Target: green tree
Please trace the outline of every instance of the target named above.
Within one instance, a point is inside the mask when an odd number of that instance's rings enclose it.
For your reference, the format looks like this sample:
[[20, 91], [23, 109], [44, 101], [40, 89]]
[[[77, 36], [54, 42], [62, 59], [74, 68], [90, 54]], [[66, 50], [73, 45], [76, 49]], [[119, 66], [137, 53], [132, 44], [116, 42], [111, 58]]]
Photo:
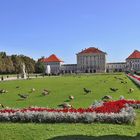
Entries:
[[13, 63], [14, 69], [14, 73], [18, 73], [17, 74], [21, 73], [21, 58], [20, 57], [16, 55], [12, 55], [11, 58], [11, 59]]
[[40, 61], [42, 59], [40, 59], [36, 62], [35, 67], [35, 72], [38, 73], [44, 73], [45, 72], [45, 68], [44, 63]]
[[22, 72], [22, 63], [24, 63], [26, 67], [26, 72], [29, 73], [34, 73], [35, 71], [35, 67], [36, 63], [35, 60], [29, 57], [22, 55], [15, 55], [7, 56], [5, 52], [0, 52], [0, 73], [15, 73], [17, 74]]
[[13, 73], [14, 69], [13, 63], [10, 56], [7, 56], [5, 52], [0, 52], [0, 73]]
[[8, 57], [5, 57], [4, 61], [5, 69], [5, 73], [13, 73], [14, 71], [14, 66], [10, 56], [6, 56]]
[[22, 55], [20, 55], [20, 57], [23, 63], [25, 63], [26, 68], [26, 72], [29, 73], [34, 73], [35, 71], [35, 60], [32, 59], [32, 58]]

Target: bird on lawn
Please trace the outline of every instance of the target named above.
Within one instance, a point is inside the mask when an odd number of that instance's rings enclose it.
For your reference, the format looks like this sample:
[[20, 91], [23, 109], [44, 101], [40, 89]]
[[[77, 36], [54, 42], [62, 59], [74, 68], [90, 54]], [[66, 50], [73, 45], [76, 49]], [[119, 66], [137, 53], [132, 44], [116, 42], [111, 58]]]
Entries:
[[22, 94], [18, 94], [18, 96], [22, 99], [27, 99], [29, 95], [25, 94], [24, 95]]
[[0, 94], [7, 93], [8, 91], [4, 89], [0, 89]]
[[92, 92], [91, 91], [91, 90], [84, 88], [83, 88], [85, 93], [87, 94]]
[[4, 105], [2, 104], [0, 104], [0, 107], [4, 108]]
[[36, 91], [34, 87], [33, 89], [32, 87], [31, 92], [35, 92]]
[[69, 98], [71, 100], [75, 99], [74, 98], [74, 96], [70, 95]]
[[133, 87], [132, 89], [131, 87], [129, 90], [129, 93], [133, 93], [134, 91]]
[[46, 96], [50, 94], [50, 93], [51, 92], [46, 89], [44, 89], [42, 93], [43, 96]]
[[115, 92], [120, 89], [116, 88], [110, 88], [111, 91]]
[[57, 106], [64, 108], [69, 108], [67, 109], [72, 108], [72, 107], [73, 106], [68, 103], [64, 103]]
[[101, 99], [104, 100], [108, 100], [112, 99], [112, 97], [108, 95], [106, 95]]

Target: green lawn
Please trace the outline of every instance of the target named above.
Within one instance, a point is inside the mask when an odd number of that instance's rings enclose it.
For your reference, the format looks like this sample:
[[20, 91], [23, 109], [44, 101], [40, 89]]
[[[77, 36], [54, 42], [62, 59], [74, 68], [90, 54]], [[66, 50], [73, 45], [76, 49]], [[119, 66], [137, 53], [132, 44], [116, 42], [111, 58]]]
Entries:
[[[0, 96], [0, 103], [6, 106], [18, 108], [23, 107], [27, 107], [32, 105], [37, 106], [49, 107], [56, 108], [60, 104], [67, 100], [69, 95], [72, 95], [76, 98], [70, 103], [76, 108], [83, 107], [85, 108], [90, 106], [95, 100], [99, 100], [105, 95], [111, 95], [115, 99], [119, 99], [120, 95], [122, 95], [128, 99], [135, 99], [140, 100], [140, 89], [130, 80], [123, 74], [121, 75], [91, 75], [73, 76], [53, 77], [49, 77], [41, 79], [37, 79], [18, 81], [8, 81], [0, 83], [0, 89], [7, 89], [9, 92]], [[66, 123], [58, 124], [33, 124], [29, 123], [25, 124], [13, 123], [0, 123], [0, 140], [9, 140], [11, 139], [24, 140], [57, 139], [55, 140], [62, 139], [82, 139], [86, 140], [91, 139], [95, 139], [99, 140], [104, 139], [140, 139], [140, 111], [137, 111], [137, 117], [135, 125], [124, 125], [102, 124], [64, 124]], [[19, 100], [18, 93], [25, 94], [29, 94], [29, 98], [24, 101]], [[45, 97], [41, 95], [41, 91], [42, 92], [44, 88], [50, 90], [51, 94]], [[83, 88], [85, 87], [92, 90], [92, 94], [84, 95]], [[109, 88], [113, 87], [120, 89], [115, 93], [110, 92]], [[119, 78], [123, 78], [128, 84], [122, 84], [121, 81], [114, 78], [115, 76]], [[134, 93], [128, 94], [128, 88], [135, 88]], [[29, 92], [31, 88], [35, 88], [37, 92], [31, 93]], [[15, 87], [17, 86], [21, 87], [18, 89]]]

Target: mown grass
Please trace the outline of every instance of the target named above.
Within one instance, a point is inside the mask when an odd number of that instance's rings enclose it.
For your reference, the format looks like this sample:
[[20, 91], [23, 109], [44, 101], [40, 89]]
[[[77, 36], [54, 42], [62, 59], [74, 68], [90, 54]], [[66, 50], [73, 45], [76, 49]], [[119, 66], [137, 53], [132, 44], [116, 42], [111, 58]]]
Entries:
[[[136, 139], [138, 140], [140, 137], [140, 124], [139, 120], [137, 120], [135, 125], [127, 125], [107, 124], [102, 124], [98, 123], [94, 124], [68, 124], [64, 123], [58, 124], [33, 124], [29, 123], [25, 124], [15, 123], [1, 123], [0, 126], [0, 139], [3, 140], [20, 140], [45, 140], [49, 139], [54, 140], [62, 140], [60, 139], [67, 140], [65, 139], [72, 140], [81, 140], [100, 139], [106, 139], [104, 140], [113, 139], [117, 140], [124, 139], [128, 140], [133, 139], [131, 140]], [[139, 118], [140, 118], [140, 113], [138, 114]]]
[[[76, 108], [83, 107], [85, 108], [90, 106], [95, 100], [99, 100], [105, 95], [111, 95], [114, 99], [118, 99], [122, 95], [128, 99], [135, 99], [140, 100], [140, 89], [130, 80], [123, 74], [121, 75], [89, 75], [75, 76], [53, 77], [49, 77], [41, 79], [37, 79], [18, 81], [8, 81], [0, 83], [0, 89], [4, 88], [8, 90], [9, 92], [0, 96], [0, 102], [6, 106], [18, 108], [32, 106], [30, 105], [39, 106], [43, 106], [47, 107], [56, 108], [60, 104], [67, 100], [69, 95], [72, 95], [76, 98], [70, 103]], [[140, 111], [137, 111], [137, 117], [135, 125], [124, 125], [102, 124], [98, 123], [94, 124], [67, 124], [63, 123], [59, 124], [33, 124], [29, 123], [25, 124], [15, 123], [0, 123], [0, 140], [9, 140], [14, 139], [19, 140], [33, 140], [56, 139], [99, 139], [139, 139], [140, 127]], [[29, 99], [22, 101], [19, 100], [18, 93], [25, 94], [29, 94]], [[51, 94], [45, 97], [41, 95], [41, 91], [42, 92], [44, 88], [50, 90]], [[83, 88], [85, 87], [92, 90], [92, 94], [84, 95]], [[115, 93], [111, 92], [109, 87], [114, 87], [120, 89]], [[117, 80], [113, 77], [123, 78], [128, 84], [122, 84], [121, 80]], [[135, 89], [134, 93], [130, 94], [128, 92], [129, 87]], [[35, 88], [37, 90], [33, 93], [29, 92], [31, 88]], [[15, 87], [17, 86], [21, 87], [18, 89]]]
[[[49, 77], [41, 79], [24, 80], [14, 81], [9, 81], [1, 82], [0, 85], [0, 89], [4, 89], [8, 90], [8, 93], [0, 95], [0, 103], [5, 105], [6, 106], [18, 108], [16, 107], [27, 107], [32, 105], [37, 106], [43, 106], [48, 107], [55, 108], [60, 104], [67, 100], [69, 95], [73, 95], [75, 98], [71, 103], [75, 108], [84, 107], [89, 107], [94, 101], [95, 100], [99, 100], [105, 95], [111, 95], [114, 99], [118, 99], [122, 94], [125, 98], [130, 99], [135, 99], [140, 100], [140, 91], [138, 87], [134, 84], [124, 75], [98, 75], [92, 76], [86, 75], [88, 76], [76, 76], [54, 77]], [[29, 94], [29, 98], [27, 100], [21, 101], [18, 95], [19, 93], [22, 94]], [[50, 95], [45, 97], [41, 95], [43, 89], [47, 89], [51, 91]], [[85, 95], [83, 91], [84, 87], [92, 90], [92, 94]], [[122, 85], [121, 80], [117, 80], [114, 78], [115, 76], [119, 78], [123, 78], [127, 83], [128, 84], [123, 84]], [[110, 91], [111, 86], [112, 87], [120, 89], [115, 93]], [[135, 90], [133, 94], [128, 94], [129, 87], [130, 88], [134, 88]], [[32, 93], [29, 91], [33, 88], [37, 89], [36, 90], [36, 91]], [[21, 87], [17, 89], [16, 86], [17, 86]]]

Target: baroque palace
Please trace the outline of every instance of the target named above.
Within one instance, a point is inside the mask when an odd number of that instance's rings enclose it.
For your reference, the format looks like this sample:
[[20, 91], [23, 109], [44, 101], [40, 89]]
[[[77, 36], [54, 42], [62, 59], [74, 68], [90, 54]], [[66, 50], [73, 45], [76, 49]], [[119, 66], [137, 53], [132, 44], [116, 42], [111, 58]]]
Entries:
[[45, 58], [41, 60], [44, 64], [46, 68], [46, 74], [50, 74], [69, 73], [100, 73], [111, 72], [115, 72], [136, 71], [140, 71], [140, 51], [136, 50], [127, 58], [126, 57], [126, 62], [111, 63], [107, 63], [106, 60], [107, 53], [102, 51], [97, 48], [93, 47], [91, 47], [86, 49], [85, 49], [80, 52], [76, 54], [77, 58], [77, 64], [65, 64], [63, 63], [65, 62], [60, 59], [54, 54], [53, 54], [47, 58]]

